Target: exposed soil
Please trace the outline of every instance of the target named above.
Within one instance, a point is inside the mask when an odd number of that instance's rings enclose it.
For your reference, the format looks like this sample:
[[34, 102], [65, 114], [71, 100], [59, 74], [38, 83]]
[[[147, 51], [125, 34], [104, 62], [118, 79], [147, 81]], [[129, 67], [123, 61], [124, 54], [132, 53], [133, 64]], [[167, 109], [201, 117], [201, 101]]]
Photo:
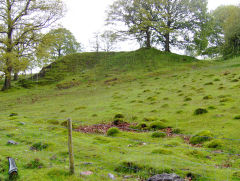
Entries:
[[123, 123], [116, 125], [112, 123], [98, 124], [86, 126], [81, 126], [74, 130], [76, 131], [86, 133], [93, 133], [106, 134], [107, 130], [113, 127], [116, 127], [123, 131], [136, 132], [136, 130], [131, 129], [131, 126], [134, 126], [134, 124], [131, 124], [124, 122]]

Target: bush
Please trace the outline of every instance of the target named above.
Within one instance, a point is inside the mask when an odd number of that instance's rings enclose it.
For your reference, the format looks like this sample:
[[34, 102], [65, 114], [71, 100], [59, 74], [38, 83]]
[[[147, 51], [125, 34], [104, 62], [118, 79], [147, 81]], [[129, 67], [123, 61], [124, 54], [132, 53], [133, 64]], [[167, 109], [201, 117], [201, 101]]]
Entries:
[[148, 128], [148, 127], [147, 123], [142, 122], [144, 123], [139, 123], [136, 127], [137, 129], [144, 130]]
[[156, 132], [152, 133], [151, 137], [154, 138], [163, 138], [167, 136], [166, 133], [160, 132]]
[[14, 113], [14, 112], [10, 114], [9, 117], [19, 116], [18, 115], [18, 113]]
[[59, 124], [59, 121], [57, 120], [48, 120], [49, 125], [50, 124], [57, 125]]
[[207, 110], [202, 108], [199, 108], [194, 111], [194, 115], [199, 115], [208, 113], [208, 111]]
[[175, 129], [173, 129], [172, 132], [174, 134], [180, 134], [182, 132], [181, 129], [177, 128]]
[[30, 149], [32, 150], [41, 151], [48, 148], [49, 145], [45, 143], [39, 142], [34, 144], [33, 144]]
[[172, 154], [172, 151], [166, 149], [160, 148], [161, 149], [156, 149], [152, 151], [152, 154], [162, 154], [167, 155]]
[[113, 117], [116, 119], [123, 119], [124, 117], [124, 115], [122, 114], [117, 114]]
[[212, 99], [212, 96], [208, 95], [209, 96], [205, 96], [204, 95], [203, 100], [207, 100]]
[[143, 118], [143, 121], [146, 122], [152, 122], [157, 120], [157, 118], [151, 117], [146, 117], [148, 118]]
[[213, 134], [209, 131], [202, 131], [198, 133], [192, 137], [191, 136], [190, 143], [195, 145], [197, 144], [200, 144], [204, 142], [212, 140]]
[[238, 115], [233, 118], [236, 120], [240, 120], [240, 115]]
[[109, 129], [108, 128], [107, 135], [108, 136], [116, 136], [119, 132], [120, 134], [120, 130], [118, 128], [114, 127]]
[[112, 123], [113, 125], [118, 126], [124, 123], [125, 123], [123, 119], [119, 118], [115, 119]]
[[17, 84], [22, 87], [28, 89], [32, 88], [33, 86], [34, 88], [35, 82], [31, 81], [33, 80], [21, 79], [23, 80], [19, 80]]
[[38, 169], [43, 168], [43, 163], [40, 162], [40, 159], [37, 158], [33, 160], [28, 163], [25, 167], [28, 169], [31, 169], [40, 168]]
[[221, 148], [223, 146], [223, 142], [220, 140], [213, 140], [211, 141], [205, 145], [209, 148]]
[[55, 86], [60, 90], [65, 89], [69, 89], [73, 87], [78, 86], [80, 85], [80, 81], [70, 81], [68, 82], [60, 83]]
[[233, 178], [238, 179], [236, 180], [240, 179], [240, 171], [237, 171], [233, 173]]
[[193, 99], [189, 97], [186, 97], [184, 100], [185, 102], [190, 101]]
[[156, 121], [150, 124], [150, 129], [154, 130], [158, 130], [167, 128], [167, 127], [163, 122], [159, 121]]

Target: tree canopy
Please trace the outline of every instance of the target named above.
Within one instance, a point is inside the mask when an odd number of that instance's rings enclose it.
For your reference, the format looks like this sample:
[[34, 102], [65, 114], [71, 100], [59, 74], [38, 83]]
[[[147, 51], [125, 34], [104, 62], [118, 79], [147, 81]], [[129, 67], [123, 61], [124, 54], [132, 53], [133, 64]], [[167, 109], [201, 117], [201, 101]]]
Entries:
[[77, 41], [73, 34], [68, 30], [65, 28], [56, 28], [58, 29], [53, 29], [48, 33], [44, 35], [43, 36], [42, 40], [38, 47], [38, 53], [39, 57], [42, 57], [51, 61], [47, 61], [50, 62], [56, 60], [56, 59], [66, 55], [69, 54], [76, 53], [80, 51], [81, 51], [82, 47], [81, 46]]
[[64, 10], [64, 6], [61, 0], [43, 0], [39, 1], [35, 0], [0, 0], [0, 37], [1, 63], [2, 70], [5, 75], [5, 82], [3, 88], [3, 90], [9, 89], [11, 86], [11, 76], [15, 66], [19, 60], [18, 57], [19, 55], [17, 51], [19, 47], [24, 47], [21, 52], [21, 57], [27, 57], [32, 52], [33, 48], [39, 40], [39, 36], [37, 36], [41, 30], [48, 27], [54, 23], [63, 16]]
[[171, 47], [186, 48], [190, 45], [194, 43], [194, 39], [195, 33], [203, 30], [202, 24], [206, 22], [208, 17], [207, 8], [207, 0], [117, 0], [109, 7], [108, 14], [107, 23], [116, 23], [121, 22], [125, 24], [128, 28], [126, 32], [127, 34], [135, 36], [135, 37], [139, 42], [143, 41], [142, 45], [146, 47], [151, 47], [153, 43], [163, 46], [165, 51], [170, 51]]

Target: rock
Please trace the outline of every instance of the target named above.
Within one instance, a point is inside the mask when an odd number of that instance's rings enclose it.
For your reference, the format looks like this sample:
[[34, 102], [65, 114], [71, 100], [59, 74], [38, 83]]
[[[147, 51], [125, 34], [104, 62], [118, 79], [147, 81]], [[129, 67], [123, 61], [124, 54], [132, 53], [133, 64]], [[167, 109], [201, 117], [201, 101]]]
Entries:
[[12, 140], [10, 140], [6, 143], [9, 145], [18, 145], [18, 143]]
[[79, 174], [86, 176], [92, 175], [94, 173], [90, 171], [85, 171], [87, 172], [82, 172]]
[[184, 179], [180, 178], [178, 175], [174, 174], [168, 174], [164, 173], [164, 174], [159, 175], [161, 174], [159, 174], [152, 177], [147, 180], [148, 181], [184, 181]]
[[110, 179], [115, 180], [115, 176], [113, 174], [109, 173], [108, 176]]
[[25, 125], [27, 123], [22, 122], [18, 123], [21, 125]]

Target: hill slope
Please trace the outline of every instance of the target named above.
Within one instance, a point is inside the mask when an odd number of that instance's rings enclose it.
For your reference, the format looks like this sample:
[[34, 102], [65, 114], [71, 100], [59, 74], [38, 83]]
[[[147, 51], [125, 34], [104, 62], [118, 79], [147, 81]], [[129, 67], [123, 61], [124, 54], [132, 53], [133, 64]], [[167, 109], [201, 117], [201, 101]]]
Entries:
[[[57, 75], [60, 71], [63, 77], [53, 84], [42, 86], [36, 85], [30, 89], [21, 89], [6, 93], [0, 92], [0, 120], [1, 124], [0, 133], [0, 181], [7, 177], [7, 163], [5, 158], [9, 156], [17, 159], [17, 164], [20, 171], [20, 180], [111, 180], [108, 175], [110, 173], [114, 174], [117, 180], [138, 180], [145, 179], [154, 174], [166, 172], [179, 174], [183, 178], [188, 176], [195, 180], [239, 180], [240, 167], [239, 150], [239, 107], [240, 69], [239, 58], [225, 62], [201, 62], [192, 60], [182, 61], [184, 57], [171, 54], [167, 55], [155, 50], [142, 50], [135, 52], [128, 52], [106, 54], [102, 53], [97, 62], [94, 54], [81, 54], [64, 57], [62, 62], [57, 62], [41, 81], [49, 80]], [[67, 175], [68, 161], [66, 121], [69, 116], [74, 120], [74, 146], [76, 170], [77, 174], [73, 176]], [[113, 137], [102, 134], [113, 123], [124, 121], [124, 129]], [[42, 149], [37, 150], [29, 149], [38, 143], [42, 143]], [[95, 174], [89, 176], [80, 176], [80, 172], [91, 171]], [[8, 140], [13, 140], [19, 143], [18, 145], [7, 145]], [[77, 69], [75, 65], [81, 60], [76, 56], [82, 57], [83, 63]], [[191, 138], [201, 131], [205, 132], [197, 136]], [[73, 71], [67, 72], [71, 66]], [[113, 118], [117, 116], [125, 118]], [[165, 127], [168, 129], [159, 129]]]

